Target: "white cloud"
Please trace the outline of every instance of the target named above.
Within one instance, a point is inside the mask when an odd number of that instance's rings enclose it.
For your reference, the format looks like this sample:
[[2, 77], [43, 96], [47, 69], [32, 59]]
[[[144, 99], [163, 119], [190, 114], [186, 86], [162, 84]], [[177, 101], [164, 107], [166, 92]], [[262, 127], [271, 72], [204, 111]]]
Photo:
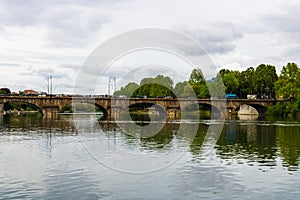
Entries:
[[[160, 1], [144, 1], [138, 0], [124, 1], [112, 0], [93, 1], [76, 0], [71, 2], [66, 0], [43, 1], [33, 0], [22, 1], [18, 0], [0, 1], [0, 72], [7, 75], [1, 79], [0, 86], [12, 87], [12, 90], [31, 89], [43, 90], [43, 83], [47, 74], [53, 73], [57, 86], [57, 92], [71, 92], [77, 74], [86, 57], [102, 42], [119, 33], [139, 28], [152, 27], [170, 29], [184, 33], [201, 44], [208, 53], [216, 67], [227, 67], [233, 69], [242, 69], [262, 63], [275, 64], [278, 70], [289, 61], [300, 62], [299, 54], [300, 46], [299, 2], [295, 1], [274, 0], [260, 1], [256, 0], [248, 1], [233, 0], [223, 1], [214, 0], [208, 1], [176, 1], [172, 0]], [[135, 62], [123, 61], [113, 67], [107, 76], [120, 77], [135, 67]], [[195, 51], [189, 44], [176, 41], [176, 45], [180, 46], [191, 57], [204, 53]], [[190, 74], [190, 69], [181, 68], [183, 76]], [[102, 87], [103, 92], [107, 86], [105, 79]], [[198, 63], [204, 67], [211, 67], [203, 63]], [[93, 79], [93, 74], [89, 74], [89, 78]], [[147, 73], [152, 74], [151, 69]], [[177, 63], [170, 63], [171, 66]]]

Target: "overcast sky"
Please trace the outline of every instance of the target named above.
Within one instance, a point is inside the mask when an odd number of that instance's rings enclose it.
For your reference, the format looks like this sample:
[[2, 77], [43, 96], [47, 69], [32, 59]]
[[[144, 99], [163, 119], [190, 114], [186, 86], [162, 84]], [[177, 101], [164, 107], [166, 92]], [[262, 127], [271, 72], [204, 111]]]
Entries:
[[[35, 0], [0, 0], [0, 70], [1, 74], [0, 87], [8, 87], [15, 91], [27, 89], [47, 91], [47, 78], [51, 73], [53, 77], [54, 93], [73, 93], [74, 86], [78, 73], [86, 59], [94, 49], [113, 36], [129, 31], [141, 28], [158, 28], [172, 30], [185, 34], [200, 44], [205, 50], [217, 69], [223, 68], [243, 70], [251, 66], [255, 67], [262, 63], [275, 65], [279, 74], [282, 66], [289, 62], [300, 63], [300, 1], [276, 0], [199, 0], [195, 1], [163, 0], [123, 0], [76, 0], [72, 1], [64, 0], [39, 1]], [[103, 94], [107, 93], [108, 77], [117, 77], [117, 88], [129, 81], [139, 81], [138, 76], [133, 75], [135, 71], [139, 72], [143, 71], [150, 76], [163, 71], [161, 67], [154, 67], [137, 66], [144, 62], [135, 61], [142, 58], [148, 53], [154, 58], [156, 55], [150, 52], [144, 52], [142, 56], [138, 54], [126, 56], [115, 62], [98, 83], [98, 92]], [[191, 71], [178, 61], [172, 59], [168, 65], [174, 65], [174, 70], [186, 79]], [[186, 51], [194, 53], [186, 46]], [[146, 63], [151, 63], [148, 55]], [[93, 73], [88, 76], [92, 77]]]

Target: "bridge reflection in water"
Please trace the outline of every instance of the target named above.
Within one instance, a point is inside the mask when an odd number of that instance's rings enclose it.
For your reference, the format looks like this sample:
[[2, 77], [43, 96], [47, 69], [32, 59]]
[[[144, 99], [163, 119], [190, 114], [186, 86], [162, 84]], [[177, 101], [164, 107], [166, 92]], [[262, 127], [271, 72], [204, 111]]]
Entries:
[[[296, 123], [285, 121], [256, 121], [228, 120], [225, 124], [214, 148], [217, 156], [224, 162], [230, 164], [237, 161], [237, 164], [250, 166], [257, 165], [261, 166], [258, 170], [271, 170], [276, 166], [280, 165], [291, 171], [299, 170], [300, 156], [300, 126]], [[136, 126], [132, 126], [132, 122], [122, 122], [121, 124], [113, 121], [99, 120], [100, 116], [92, 115], [81, 115], [81, 122], [85, 125], [84, 129], [87, 133], [84, 133], [84, 137], [88, 137], [89, 132], [93, 133], [93, 137], [105, 136], [110, 145], [117, 145], [117, 141], [122, 140], [129, 146], [133, 146], [141, 151], [161, 151], [165, 152], [176, 145], [188, 147], [187, 150], [194, 159], [203, 159], [203, 150], [202, 146], [209, 127], [213, 122], [210, 120], [202, 120], [182, 122], [174, 121], [145, 121], [145, 116], [138, 115], [133, 117], [136, 121], [133, 121], [142, 128], [145, 123], [158, 123], [162, 124], [161, 130], [151, 137], [144, 137], [135, 134], [140, 132]], [[9, 137], [16, 135], [39, 137], [47, 136], [49, 140], [60, 137], [83, 134], [78, 130], [72, 115], [60, 115], [57, 121], [43, 118], [30, 114], [21, 116], [13, 115], [0, 116], [0, 133], [9, 134]], [[184, 132], [178, 132], [180, 126], [184, 126]], [[188, 136], [196, 131], [192, 141]], [[279, 157], [282, 162], [277, 162]], [[218, 126], [218, 122], [214, 125]], [[4, 140], [3, 136], [0, 140]]]

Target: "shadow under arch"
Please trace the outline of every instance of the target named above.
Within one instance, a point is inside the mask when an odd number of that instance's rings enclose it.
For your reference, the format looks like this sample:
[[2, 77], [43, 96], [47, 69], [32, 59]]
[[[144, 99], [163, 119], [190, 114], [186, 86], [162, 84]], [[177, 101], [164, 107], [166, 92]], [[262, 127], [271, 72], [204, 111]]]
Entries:
[[166, 114], [165, 108], [158, 104], [150, 103], [144, 102], [146, 103], [136, 103], [130, 104], [128, 108], [131, 113], [135, 111], [143, 111], [145, 115], [146, 114], [157, 114], [162, 117], [163, 116], [167, 115]]
[[37, 111], [43, 116], [44, 114], [41, 108], [37, 105], [32, 103], [16, 101], [8, 101], [3, 103], [3, 109], [4, 111], [15, 110], [22, 112], [23, 111]]
[[251, 107], [255, 109], [258, 113], [259, 117], [261, 117], [265, 116], [265, 115], [267, 111], [267, 107], [257, 104], [253, 104], [245, 103], [246, 104], [242, 104], [236, 108], [235, 107], [235, 111], [239, 111], [241, 106], [244, 105], [250, 106]]
[[[73, 112], [78, 114], [81, 113], [87, 112], [88, 113], [92, 113], [99, 112], [103, 114], [101, 118], [100, 118], [101, 120], [106, 119], [108, 119], [108, 112], [106, 108], [105, 108], [101, 105], [96, 103], [88, 102], [73, 102], [71, 106], [73, 108]], [[84, 105], [89, 105], [89, 107], [85, 107]]]
[[[205, 117], [209, 118], [213, 118], [215, 114], [216, 115], [219, 115], [221, 113], [220, 109], [215, 106], [211, 104], [203, 103], [195, 103], [188, 105], [183, 108], [182, 111], [188, 115], [193, 113], [194, 112], [201, 112], [203, 111], [208, 113], [205, 113]], [[202, 116], [200, 113], [200, 117], [203, 117], [204, 112], [203, 114], [202, 112]]]

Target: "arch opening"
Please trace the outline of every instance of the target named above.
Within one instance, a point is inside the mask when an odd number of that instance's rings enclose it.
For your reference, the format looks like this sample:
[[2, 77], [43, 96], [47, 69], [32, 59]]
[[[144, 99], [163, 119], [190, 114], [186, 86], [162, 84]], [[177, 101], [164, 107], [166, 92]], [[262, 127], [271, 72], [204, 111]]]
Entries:
[[255, 115], [264, 116], [266, 114], [267, 108], [264, 106], [256, 104], [241, 104], [240, 106], [235, 109], [238, 113], [240, 115]]
[[65, 111], [70, 112], [78, 114], [95, 114], [99, 115], [101, 120], [103, 119], [107, 119], [108, 115], [108, 111], [102, 106], [98, 104], [86, 102], [78, 102], [74, 103], [73, 101], [72, 105], [67, 105], [61, 109], [62, 111], [67, 112]]
[[196, 114], [200, 116], [201, 119], [210, 119], [213, 117], [212, 115], [220, 113], [219, 109], [216, 107], [210, 104], [199, 103], [195, 103], [184, 107], [182, 110], [182, 113], [184, 117], [193, 117], [194, 114], [196, 117]]
[[3, 102], [3, 111], [5, 111], [5, 113], [12, 114], [32, 114], [40, 114], [42, 117], [43, 113], [42, 109], [38, 106], [34, 104], [25, 102], [13, 101]]
[[129, 109], [130, 116], [133, 121], [143, 121], [143, 123], [137, 123], [138, 125], [143, 126], [147, 125], [151, 120], [157, 120], [162, 119], [165, 115], [166, 117], [166, 112], [164, 108], [161, 106], [157, 104], [151, 103], [136, 103], [129, 105], [127, 112]]
[[165, 114], [165, 109], [161, 106], [157, 104], [151, 103], [136, 103], [129, 105], [129, 111], [132, 113], [138, 112], [143, 113], [154, 114], [158, 114], [162, 115]]

